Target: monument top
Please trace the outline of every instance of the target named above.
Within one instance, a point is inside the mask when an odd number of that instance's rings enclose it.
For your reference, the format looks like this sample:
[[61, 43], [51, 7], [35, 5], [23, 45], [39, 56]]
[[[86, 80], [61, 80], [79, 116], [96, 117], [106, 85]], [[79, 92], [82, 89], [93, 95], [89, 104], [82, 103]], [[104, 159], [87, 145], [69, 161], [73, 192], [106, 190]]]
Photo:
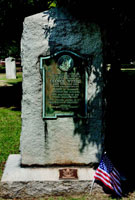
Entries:
[[[51, 55], [65, 49], [66, 50], [70, 50], [79, 54], [86, 57], [87, 56], [102, 53], [102, 44], [101, 40], [99, 43], [99, 38], [101, 38], [100, 28], [97, 24], [93, 23], [85, 22], [85, 23], [79, 20], [74, 19], [67, 11], [62, 9], [57, 8], [53, 8], [51, 9], [25, 18], [24, 22], [24, 26], [23, 35], [26, 34], [28, 39], [29, 37], [29, 41], [28, 45], [30, 49], [33, 49], [33, 53], [36, 46], [38, 47], [38, 51], [40, 56], [46, 56]], [[39, 42], [38, 43], [35, 41], [39, 40]], [[33, 31], [36, 30], [37, 32]], [[42, 45], [41, 43], [42, 40]]]

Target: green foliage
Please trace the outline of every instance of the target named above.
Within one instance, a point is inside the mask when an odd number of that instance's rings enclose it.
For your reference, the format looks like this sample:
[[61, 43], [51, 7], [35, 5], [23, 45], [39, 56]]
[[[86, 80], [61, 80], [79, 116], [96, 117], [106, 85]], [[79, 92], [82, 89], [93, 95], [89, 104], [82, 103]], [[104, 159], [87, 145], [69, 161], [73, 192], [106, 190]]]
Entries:
[[36, 13], [41, 12], [49, 8], [50, 7], [55, 6], [55, 5], [54, 1], [50, 0], [51, 1], [45, 0], [24, 0], [26, 1], [20, 0], [10, 0], [4, 1], [6, 0], [1, 0], [0, 3], [0, 28], [1, 32], [0, 39], [0, 59], [2, 58], [9, 57], [7, 56], [19, 57], [20, 55], [20, 43], [23, 27], [23, 22], [25, 17]]
[[19, 54], [19, 47], [16, 41], [14, 40], [12, 41], [8, 44], [6, 44], [6, 48], [7, 56], [11, 56], [17, 58], [15, 57], [19, 57], [18, 52]]
[[71, 13], [73, 15], [79, 19], [94, 23], [98, 23], [101, 27], [105, 62], [111, 63], [115, 60], [119, 60], [119, 61], [128, 63], [130, 61], [135, 59], [135, 55], [133, 50], [135, 45], [135, 29], [133, 29], [135, 21], [135, 17], [134, 6], [130, 5], [130, 6], [123, 4], [121, 8], [117, 5], [112, 5], [109, 1], [105, 3], [105, 2], [96, 0], [92, 1], [84, 0], [24, 0], [26, 1], [20, 0], [0, 0], [0, 28], [1, 32], [0, 43], [0, 59], [10, 56], [16, 57], [20, 57], [20, 43], [23, 27], [23, 22], [25, 17], [48, 9], [52, 7], [56, 7], [57, 6], [67, 8]]
[[49, 1], [48, 4], [49, 6], [48, 7], [49, 9], [53, 7], [56, 7], [56, 1], [55, 0], [53, 1]]
[[56, 4], [57, 6], [66, 8], [70, 11], [72, 15], [80, 20], [93, 23], [93, 22], [98, 24], [101, 28], [101, 35], [103, 43], [103, 48], [104, 62], [107, 63], [119, 62], [124, 63], [128, 63], [131, 61], [135, 61], [135, 55], [133, 50], [135, 45], [135, 29], [133, 29], [133, 28], [135, 24], [135, 18], [134, 5], [131, 3], [122, 4], [122, 7], [117, 4], [113, 4], [109, 1], [100, 1], [96, 0], [92, 1], [86, 0], [56, 0]]

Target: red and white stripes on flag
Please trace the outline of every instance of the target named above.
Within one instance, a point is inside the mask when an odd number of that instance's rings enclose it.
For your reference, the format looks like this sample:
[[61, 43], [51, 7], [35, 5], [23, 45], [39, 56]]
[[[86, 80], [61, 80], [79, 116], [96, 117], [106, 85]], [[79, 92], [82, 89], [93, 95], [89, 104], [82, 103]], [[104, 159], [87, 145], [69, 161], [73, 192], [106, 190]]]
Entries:
[[122, 193], [120, 179], [120, 175], [119, 173], [113, 165], [111, 161], [109, 159], [106, 154], [104, 154], [100, 162], [99, 166], [96, 171], [94, 177], [94, 179], [96, 179], [102, 182], [103, 183], [112, 190], [114, 190], [118, 196], [122, 196]]

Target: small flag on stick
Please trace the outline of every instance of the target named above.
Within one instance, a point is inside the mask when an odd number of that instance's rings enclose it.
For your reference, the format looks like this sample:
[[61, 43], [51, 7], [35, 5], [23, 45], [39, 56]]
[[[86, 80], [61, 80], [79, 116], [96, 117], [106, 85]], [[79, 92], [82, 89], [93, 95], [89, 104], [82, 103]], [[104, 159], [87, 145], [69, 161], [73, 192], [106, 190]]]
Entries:
[[94, 177], [94, 181], [95, 179], [100, 181], [109, 188], [114, 191], [115, 191], [116, 194], [121, 197], [122, 195], [121, 185], [120, 180], [120, 175], [119, 173], [113, 165], [112, 163], [106, 154], [106, 152], [102, 157], [101, 161], [100, 162], [99, 166], [96, 171]]

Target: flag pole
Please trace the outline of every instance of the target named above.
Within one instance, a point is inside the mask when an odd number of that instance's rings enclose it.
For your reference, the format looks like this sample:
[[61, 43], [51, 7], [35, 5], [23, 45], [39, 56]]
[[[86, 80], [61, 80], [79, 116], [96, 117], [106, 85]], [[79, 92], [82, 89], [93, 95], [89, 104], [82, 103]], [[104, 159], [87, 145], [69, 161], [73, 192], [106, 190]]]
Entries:
[[95, 179], [94, 177], [93, 180], [91, 184], [90, 195], [92, 194], [92, 190], [94, 185]]

